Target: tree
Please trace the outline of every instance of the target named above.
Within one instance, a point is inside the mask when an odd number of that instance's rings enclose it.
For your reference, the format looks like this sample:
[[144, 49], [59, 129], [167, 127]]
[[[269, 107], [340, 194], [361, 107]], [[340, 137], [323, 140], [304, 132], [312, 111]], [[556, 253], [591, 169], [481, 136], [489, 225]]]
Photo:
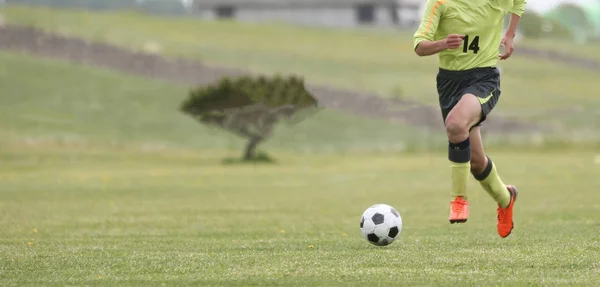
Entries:
[[243, 76], [235, 78], [224, 77], [218, 83], [208, 86], [202, 86], [192, 90], [187, 99], [180, 105], [180, 111], [194, 118], [203, 124], [217, 127], [231, 132], [248, 140], [243, 156], [244, 160], [256, 160], [256, 149], [258, 145], [266, 140], [272, 135], [274, 127], [280, 120], [284, 119], [291, 123], [297, 123], [306, 117], [310, 111], [316, 110], [318, 103], [316, 99], [305, 87], [304, 80], [296, 76], [284, 77], [278, 75], [273, 77], [257, 76]]
[[[550, 37], [555, 38], [563, 38], [567, 39], [572, 37], [571, 31], [567, 28], [560, 22], [552, 18], [547, 18], [533, 11], [526, 11], [522, 16], [519, 25], [519, 29], [522, 34], [526, 37], [533, 38]], [[505, 23], [509, 23], [506, 20]]]
[[589, 18], [585, 9], [578, 5], [571, 3], [562, 3], [554, 9], [547, 13], [545, 17], [554, 21], [569, 29], [574, 38], [575, 42], [584, 43], [594, 34], [594, 23]]

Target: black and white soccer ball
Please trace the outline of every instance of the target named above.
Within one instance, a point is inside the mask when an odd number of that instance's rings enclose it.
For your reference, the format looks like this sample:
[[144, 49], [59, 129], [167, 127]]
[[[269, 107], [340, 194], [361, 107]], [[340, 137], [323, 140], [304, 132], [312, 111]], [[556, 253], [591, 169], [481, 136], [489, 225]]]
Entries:
[[396, 209], [386, 204], [377, 204], [366, 209], [361, 218], [360, 225], [360, 229], [364, 237], [372, 244], [378, 246], [385, 246], [390, 244], [398, 238], [402, 230], [402, 218]]

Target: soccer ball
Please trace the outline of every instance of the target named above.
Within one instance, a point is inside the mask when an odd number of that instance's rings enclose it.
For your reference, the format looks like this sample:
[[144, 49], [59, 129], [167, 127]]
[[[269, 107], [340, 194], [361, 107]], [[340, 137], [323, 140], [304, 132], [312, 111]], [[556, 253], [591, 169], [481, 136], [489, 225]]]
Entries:
[[402, 219], [397, 210], [390, 206], [385, 204], [376, 204], [365, 210], [361, 218], [360, 225], [360, 229], [364, 237], [372, 244], [378, 246], [385, 246], [391, 244], [400, 234], [402, 230]]

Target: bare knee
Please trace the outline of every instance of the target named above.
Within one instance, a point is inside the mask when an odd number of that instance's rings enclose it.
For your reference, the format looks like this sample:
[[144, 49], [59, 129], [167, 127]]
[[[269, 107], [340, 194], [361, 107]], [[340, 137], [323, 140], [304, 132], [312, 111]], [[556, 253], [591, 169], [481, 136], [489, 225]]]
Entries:
[[476, 123], [481, 116], [481, 105], [475, 95], [469, 94], [465, 94], [452, 110], [450, 112], [446, 118], [446, 128], [448, 139], [452, 142], [461, 141], [469, 137], [469, 128]]
[[448, 115], [445, 125], [448, 138], [451, 141], [458, 141], [463, 140], [467, 138], [469, 133], [468, 122], [467, 120], [460, 119], [460, 118], [452, 115]]

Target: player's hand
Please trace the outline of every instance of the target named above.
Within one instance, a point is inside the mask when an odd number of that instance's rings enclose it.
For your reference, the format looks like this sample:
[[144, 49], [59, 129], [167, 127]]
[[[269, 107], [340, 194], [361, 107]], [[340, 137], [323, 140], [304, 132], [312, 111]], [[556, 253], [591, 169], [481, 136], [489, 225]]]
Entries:
[[450, 34], [443, 40], [444, 46], [447, 49], [455, 49], [459, 47], [463, 44], [464, 35], [454, 34]]
[[515, 38], [511, 37], [504, 36], [501, 42], [501, 47], [503, 47], [505, 52], [499, 55], [500, 60], [505, 60], [509, 58], [512, 54], [514, 50], [514, 39]]

